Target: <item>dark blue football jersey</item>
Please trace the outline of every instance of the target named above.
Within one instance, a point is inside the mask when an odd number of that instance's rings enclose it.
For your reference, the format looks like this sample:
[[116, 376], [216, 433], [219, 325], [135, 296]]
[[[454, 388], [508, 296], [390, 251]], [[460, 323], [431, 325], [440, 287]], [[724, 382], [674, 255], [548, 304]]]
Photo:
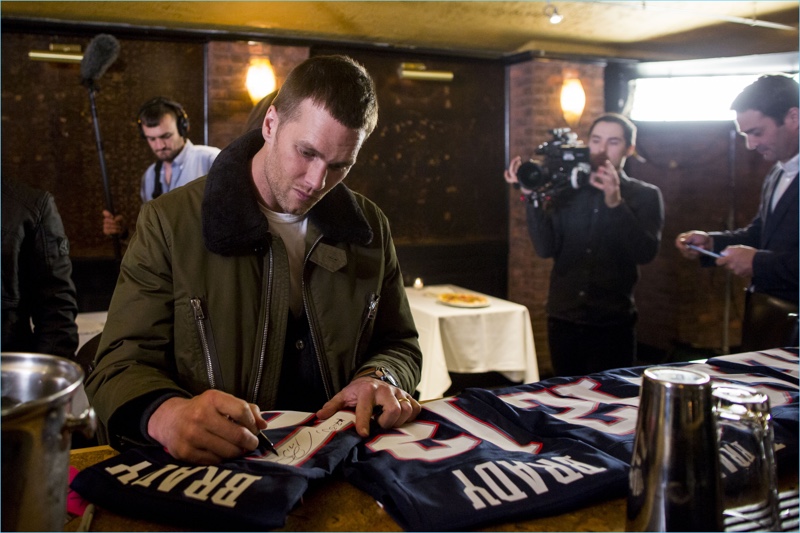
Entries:
[[[625, 496], [638, 412], [641, 375], [645, 367], [614, 370], [582, 377], [557, 378], [493, 391], [470, 389], [455, 397], [427, 403], [417, 420], [398, 429], [388, 430], [359, 444], [353, 459], [344, 466], [347, 479], [376, 498], [405, 530], [463, 530], [497, 523], [561, 513], [599, 501]], [[797, 461], [798, 396], [797, 392], [798, 360], [796, 352], [774, 350], [671, 366], [686, 366], [708, 373], [713, 379], [758, 387], [770, 395], [775, 432], [776, 460], [783, 466]], [[732, 460], [722, 461], [729, 474], [746, 465]]]
[[[582, 377], [557, 378], [498, 390], [468, 389], [457, 396], [425, 403], [418, 419], [399, 428], [382, 430], [373, 425], [371, 437], [362, 440], [353, 428], [354, 415], [346, 410], [323, 422], [308, 413], [265, 412], [270, 427], [265, 432], [279, 452], [278, 458], [263, 450], [210, 468], [179, 463], [158, 448], [132, 450], [81, 471], [71, 486], [84, 497], [115, 512], [206, 529], [267, 529], [283, 526], [288, 512], [299, 502], [311, 479], [323, 479], [341, 465], [347, 480], [374, 497], [405, 530], [459, 530], [565, 512], [626, 494], [643, 367], [614, 370]], [[798, 360], [797, 351], [773, 350], [710, 359], [704, 363], [679, 363], [707, 373], [716, 379], [758, 387], [770, 396], [775, 431], [776, 457], [781, 467], [798, 462]], [[729, 474], [744, 466], [732, 457], [722, 463]]]
[[355, 413], [342, 411], [327, 420], [319, 420], [312, 413], [290, 412], [269, 412], [263, 414], [270, 426], [269, 436], [276, 445], [277, 457], [262, 447], [247, 456], [212, 466], [199, 466], [175, 460], [164, 450], [158, 447], [133, 448], [81, 471], [72, 482], [71, 488], [87, 500], [119, 514], [203, 530], [266, 530], [284, 526], [287, 514], [297, 505], [311, 481], [329, 476], [361, 439], [354, 429]]

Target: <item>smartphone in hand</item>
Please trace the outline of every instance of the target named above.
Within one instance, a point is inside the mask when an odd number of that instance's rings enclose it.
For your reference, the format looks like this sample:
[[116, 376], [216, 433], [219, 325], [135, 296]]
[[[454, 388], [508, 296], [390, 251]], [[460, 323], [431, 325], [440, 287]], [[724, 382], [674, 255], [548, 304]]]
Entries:
[[692, 244], [686, 244], [687, 248], [696, 251], [700, 253], [714, 258], [718, 258], [722, 257], [721, 254], [716, 253], [700, 247]]

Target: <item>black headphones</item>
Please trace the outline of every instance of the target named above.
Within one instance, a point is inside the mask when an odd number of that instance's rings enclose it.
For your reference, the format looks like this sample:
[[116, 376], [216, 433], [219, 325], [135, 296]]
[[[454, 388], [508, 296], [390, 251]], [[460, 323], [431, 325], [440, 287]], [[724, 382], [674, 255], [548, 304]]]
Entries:
[[141, 115], [147, 110], [152, 107], [161, 106], [165, 106], [173, 111], [176, 116], [177, 129], [180, 136], [186, 138], [190, 129], [189, 118], [182, 106], [177, 102], [167, 98], [158, 96], [145, 103], [139, 110], [137, 114], [137, 123], [139, 127], [140, 134], [142, 138], [146, 138], [142, 127]]

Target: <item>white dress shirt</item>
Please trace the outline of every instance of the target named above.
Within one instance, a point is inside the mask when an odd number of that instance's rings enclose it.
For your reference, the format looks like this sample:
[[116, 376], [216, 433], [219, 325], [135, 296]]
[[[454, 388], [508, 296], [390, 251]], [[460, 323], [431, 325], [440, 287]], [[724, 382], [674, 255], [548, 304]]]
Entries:
[[774, 186], [770, 209], [773, 210], [784, 193], [788, 188], [791, 183], [796, 177], [798, 173], [798, 154], [797, 154], [785, 163], [779, 161], [776, 165], [783, 173], [780, 177], [778, 182]]

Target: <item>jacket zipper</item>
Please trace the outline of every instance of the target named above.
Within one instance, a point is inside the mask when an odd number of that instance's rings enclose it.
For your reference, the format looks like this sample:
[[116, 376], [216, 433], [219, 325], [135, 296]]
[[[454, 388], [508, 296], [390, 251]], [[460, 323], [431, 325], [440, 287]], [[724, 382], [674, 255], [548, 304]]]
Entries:
[[305, 257], [303, 265], [303, 288], [302, 293], [305, 310], [309, 325], [310, 334], [314, 348], [321, 374], [326, 396], [329, 400], [333, 397], [329, 383], [329, 372], [325, 372], [326, 368], [323, 364], [323, 355], [315, 331], [314, 322], [311, 315], [305, 288], [305, 266], [311, 254], [323, 236], [319, 236], [309, 249], [309, 253]]
[[205, 322], [206, 318], [202, 308], [201, 300], [198, 298], [193, 298], [189, 300], [192, 307], [197, 328], [200, 336], [201, 346], [206, 365], [207, 372], [210, 388], [216, 388], [216, 380], [213, 371], [213, 367], [207, 337], [206, 326]]
[[353, 361], [357, 361], [358, 350], [360, 346], [363, 334], [369, 322], [376, 318], [380, 296], [376, 293], [372, 291], [367, 307], [367, 312], [361, 324], [356, 341], [353, 356]]
[[265, 302], [266, 308], [265, 319], [263, 327], [262, 340], [258, 364], [258, 369], [251, 399], [251, 403], [258, 404], [258, 397], [263, 370], [267, 343], [269, 318], [271, 302], [271, 295], [273, 276], [273, 251], [271, 245], [269, 248], [269, 262], [266, 300]]

